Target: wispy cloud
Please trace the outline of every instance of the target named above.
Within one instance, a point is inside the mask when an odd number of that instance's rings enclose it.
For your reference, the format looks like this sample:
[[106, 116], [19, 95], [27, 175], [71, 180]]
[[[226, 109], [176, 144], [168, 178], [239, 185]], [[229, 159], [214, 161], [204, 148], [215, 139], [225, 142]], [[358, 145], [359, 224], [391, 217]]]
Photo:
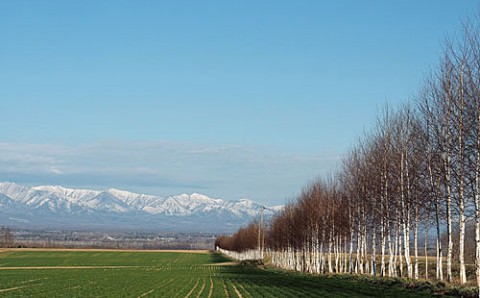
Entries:
[[130, 142], [105, 141], [75, 146], [44, 144], [26, 144], [0, 143], [0, 180], [7, 180], [28, 184], [59, 184], [72, 187], [90, 187], [100, 189], [112, 187], [128, 189], [134, 191], [164, 195], [198, 191], [214, 196], [232, 199], [247, 197], [266, 202], [280, 203], [287, 197], [299, 191], [304, 184], [314, 177], [328, 172], [338, 160], [338, 156], [326, 154], [320, 155], [299, 155], [275, 153], [271, 150], [236, 146], [203, 146], [199, 145], [167, 142]]

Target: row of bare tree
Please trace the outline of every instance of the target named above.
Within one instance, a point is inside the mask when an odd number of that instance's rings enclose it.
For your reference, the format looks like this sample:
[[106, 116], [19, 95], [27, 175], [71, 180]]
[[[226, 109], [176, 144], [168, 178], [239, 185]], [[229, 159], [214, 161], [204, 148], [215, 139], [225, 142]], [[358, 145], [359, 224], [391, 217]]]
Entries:
[[250, 223], [247, 227], [243, 227], [239, 229], [236, 233], [231, 236], [220, 236], [216, 238], [215, 243], [215, 247], [219, 247], [226, 250], [231, 251], [244, 252], [242, 251], [252, 250], [258, 247], [258, 243], [259, 227], [257, 223]]
[[[378, 118], [376, 127], [364, 137], [357, 144], [343, 160], [340, 170], [327, 179], [315, 181], [305, 188], [295, 202], [287, 205], [283, 211], [272, 220], [266, 233], [266, 244], [272, 255], [272, 262], [281, 267], [315, 273], [328, 272], [345, 272], [389, 276], [405, 276], [419, 279], [420, 255], [427, 256], [429, 234], [436, 236], [436, 279], [452, 282], [456, 277], [463, 285], [467, 280], [464, 251], [467, 219], [474, 220], [476, 246], [476, 280], [480, 287], [480, 36], [479, 27], [471, 25], [465, 25], [460, 37], [446, 43], [444, 54], [437, 70], [427, 79], [421, 92], [408, 104], [394, 110], [386, 108]], [[258, 248], [261, 244], [259, 234], [264, 230], [257, 224], [253, 224], [230, 237], [218, 239], [216, 245], [227, 250], [242, 251]], [[453, 242], [458, 243], [458, 259], [453, 259]], [[421, 261], [425, 267], [425, 278], [429, 278], [427, 259]], [[446, 247], [442, 246], [441, 235], [444, 231], [447, 236]], [[458, 267], [458, 276], [452, 273], [452, 266]]]
[[14, 246], [15, 244], [15, 238], [10, 228], [8, 227], [1, 227], [0, 230], [0, 247], [5, 248], [9, 248]]

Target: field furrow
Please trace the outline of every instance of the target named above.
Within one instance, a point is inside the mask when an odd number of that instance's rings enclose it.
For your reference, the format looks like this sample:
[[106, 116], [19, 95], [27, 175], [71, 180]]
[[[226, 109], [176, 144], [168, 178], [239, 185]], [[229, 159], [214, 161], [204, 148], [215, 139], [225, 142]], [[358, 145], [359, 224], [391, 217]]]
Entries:
[[156, 289], [152, 289], [149, 291], [144, 293], [137, 297], [140, 298], [144, 297], [154, 292], [155, 290]]
[[206, 280], [204, 277], [202, 280], [203, 282], [200, 290], [196, 297], [196, 298], [200, 298], [201, 296], [204, 291], [206, 284]]
[[236, 284], [231, 283], [233, 284], [231, 284], [238, 298], [243, 298], [242, 294], [240, 292], [235, 285]]
[[208, 295], [208, 298], [211, 298], [212, 297], [213, 289], [213, 285], [214, 287], [212, 277], [210, 277], [210, 287]]
[[186, 298], [190, 297], [191, 294], [195, 291], [198, 286], [200, 280], [198, 277], [197, 280], [195, 284], [191, 290], [190, 291], [185, 297]]

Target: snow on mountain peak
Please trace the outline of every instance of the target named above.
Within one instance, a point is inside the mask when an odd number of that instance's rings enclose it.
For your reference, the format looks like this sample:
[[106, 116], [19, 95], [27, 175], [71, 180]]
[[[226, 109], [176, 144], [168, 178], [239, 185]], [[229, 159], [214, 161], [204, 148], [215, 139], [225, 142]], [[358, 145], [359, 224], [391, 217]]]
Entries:
[[62, 198], [70, 202], [76, 202], [80, 200], [89, 199], [98, 195], [101, 192], [99, 191], [83, 189], [77, 189], [67, 188], [60, 186], [52, 186], [49, 185], [45, 186], [36, 186], [31, 188], [30, 190], [37, 190], [42, 191], [48, 193], [55, 194], [57, 197]]
[[134, 193], [127, 191], [117, 189], [113, 188], [110, 188], [107, 192], [117, 197], [117, 198], [126, 199], [131, 198], [135, 198], [139, 196], [139, 194]]
[[195, 200], [200, 201], [207, 203], [221, 203], [224, 201], [220, 199], [215, 199], [208, 197], [208, 196], [197, 193], [192, 193], [190, 196], [190, 198]]
[[1, 193], [13, 199], [17, 199], [17, 197], [26, 192], [30, 189], [29, 188], [24, 186], [19, 185], [15, 183], [9, 182], [2, 182], [4, 183], [0, 183], [0, 193]]
[[[236, 201], [225, 201], [221, 199], [214, 199], [198, 193], [176, 195], [165, 198], [150, 195], [140, 194], [112, 188], [105, 191], [82, 189], [74, 189], [51, 185], [30, 187], [26, 187], [14, 183], [6, 182], [0, 184], [0, 194], [5, 196], [0, 204], [9, 205], [8, 209], [0, 209], [0, 219], [13, 216], [20, 219], [22, 213], [26, 221], [32, 221], [28, 216], [45, 219], [45, 216], [52, 218], [66, 216], [75, 222], [83, 222], [85, 215], [107, 223], [117, 217], [120, 223], [125, 224], [131, 219], [136, 226], [144, 220], [144, 224], [149, 226], [152, 221], [183, 218], [180, 222], [188, 222], [188, 218], [194, 222], [198, 220], [213, 224], [213, 220], [219, 223], [238, 222], [244, 224], [259, 214], [259, 210], [262, 206], [248, 199], [243, 199]], [[272, 214], [280, 208], [276, 207], [265, 210], [265, 214]], [[11, 203], [8, 198], [12, 199]]]

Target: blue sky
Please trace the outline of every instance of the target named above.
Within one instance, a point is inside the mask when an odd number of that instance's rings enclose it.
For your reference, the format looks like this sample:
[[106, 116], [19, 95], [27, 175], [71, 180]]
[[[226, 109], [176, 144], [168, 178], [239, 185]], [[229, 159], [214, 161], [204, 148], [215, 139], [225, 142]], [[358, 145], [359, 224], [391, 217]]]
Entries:
[[476, 1], [146, 1], [14, 1], [0, 1], [0, 101], [2, 109], [0, 120], [0, 179], [25, 184], [58, 184], [71, 187], [116, 188], [165, 196], [173, 194], [195, 192], [226, 199], [250, 198], [265, 204], [280, 204], [300, 191], [309, 180], [332, 171], [357, 138], [374, 123], [377, 112], [386, 102], [395, 105], [408, 99], [417, 92], [430, 69], [434, 69], [442, 50], [442, 40], [458, 31], [463, 20], [479, 9]]

